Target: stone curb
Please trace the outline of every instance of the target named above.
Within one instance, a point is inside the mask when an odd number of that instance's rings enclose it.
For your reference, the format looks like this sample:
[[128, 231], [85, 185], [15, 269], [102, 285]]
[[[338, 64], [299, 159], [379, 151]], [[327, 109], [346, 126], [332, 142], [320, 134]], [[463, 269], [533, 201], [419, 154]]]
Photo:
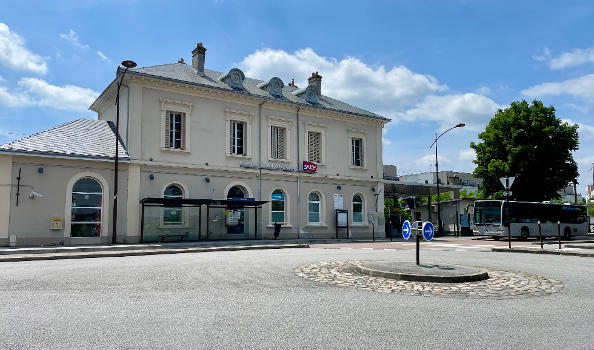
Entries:
[[564, 251], [544, 249], [533, 249], [511, 248], [513, 249], [505, 248], [492, 248], [491, 250], [494, 252], [501, 252], [522, 253], [541, 254], [564, 255], [573, 256], [590, 257], [594, 257], [594, 253], [584, 252]]
[[472, 282], [488, 279], [489, 277], [488, 273], [483, 270], [477, 273], [454, 276], [425, 275], [404, 273], [400, 273], [377, 270], [365, 267], [360, 264], [355, 264], [353, 268], [356, 272], [374, 277], [381, 277], [389, 279], [419, 282], [428, 282], [449, 283]]
[[251, 250], [277, 249], [294, 248], [309, 248], [309, 244], [280, 244], [275, 245], [258, 245], [236, 246], [202, 247], [176, 248], [163, 248], [157, 249], [135, 250], [105, 251], [83, 252], [60, 253], [46, 254], [32, 254], [12, 255], [0, 256], [0, 262], [13, 262], [26, 261], [49, 260], [75, 259], [112, 257], [136, 256], [166, 254], [195, 253], [207, 252], [228, 251]]

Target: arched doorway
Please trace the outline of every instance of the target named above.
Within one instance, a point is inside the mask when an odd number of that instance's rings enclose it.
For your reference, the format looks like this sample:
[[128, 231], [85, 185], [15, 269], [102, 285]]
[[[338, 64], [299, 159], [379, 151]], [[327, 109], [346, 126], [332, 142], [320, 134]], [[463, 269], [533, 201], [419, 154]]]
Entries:
[[101, 185], [96, 179], [89, 177], [82, 177], [72, 186], [71, 220], [70, 237], [99, 237], [101, 232], [103, 197], [103, 190]]
[[[226, 224], [227, 234], [232, 235], [242, 235], [246, 232], [244, 231], [245, 225], [245, 214], [244, 209], [240, 208], [232, 208], [230, 207], [226, 209]], [[227, 199], [242, 198], [247, 198], [247, 191], [243, 187], [238, 185], [233, 185], [229, 190], [227, 194]]]

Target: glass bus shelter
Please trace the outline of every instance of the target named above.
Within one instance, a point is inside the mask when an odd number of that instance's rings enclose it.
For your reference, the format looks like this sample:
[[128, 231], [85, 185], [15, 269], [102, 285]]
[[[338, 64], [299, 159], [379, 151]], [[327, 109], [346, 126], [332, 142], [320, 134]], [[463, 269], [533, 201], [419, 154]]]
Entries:
[[[165, 198], [145, 198], [140, 201], [141, 205], [141, 242], [146, 243], [155, 242], [184, 241], [258, 239], [258, 222], [261, 206], [268, 201], [257, 201], [249, 199], [233, 199], [223, 200], [201, 199]], [[206, 206], [205, 212], [202, 207]]]

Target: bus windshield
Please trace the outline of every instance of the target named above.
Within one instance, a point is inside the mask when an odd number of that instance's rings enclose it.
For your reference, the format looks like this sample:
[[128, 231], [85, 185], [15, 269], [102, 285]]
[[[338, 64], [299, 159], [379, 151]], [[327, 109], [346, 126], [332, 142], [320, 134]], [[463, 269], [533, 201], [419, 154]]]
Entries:
[[475, 202], [474, 217], [474, 225], [484, 225], [488, 224], [493, 225], [501, 225], [501, 202], [497, 201], [493, 201], [479, 202]]

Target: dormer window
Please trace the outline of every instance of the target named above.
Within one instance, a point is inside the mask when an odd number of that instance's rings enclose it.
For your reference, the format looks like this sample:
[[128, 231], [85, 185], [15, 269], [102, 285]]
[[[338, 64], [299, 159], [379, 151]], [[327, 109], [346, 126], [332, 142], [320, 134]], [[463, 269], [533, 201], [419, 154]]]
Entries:
[[293, 94], [303, 99], [308, 102], [313, 104], [317, 103], [319, 97], [315, 87], [314, 87], [310, 85], [305, 88], [294, 91]]
[[245, 77], [244, 73], [239, 69], [237, 68], [233, 68], [219, 78], [219, 79], [230, 87], [234, 89], [243, 89], [243, 82], [245, 78]]
[[283, 81], [279, 78], [278, 77], [274, 77], [266, 81], [261, 83], [257, 85], [257, 87], [276, 97], [282, 97], [282, 90], [284, 86], [284, 85]]

